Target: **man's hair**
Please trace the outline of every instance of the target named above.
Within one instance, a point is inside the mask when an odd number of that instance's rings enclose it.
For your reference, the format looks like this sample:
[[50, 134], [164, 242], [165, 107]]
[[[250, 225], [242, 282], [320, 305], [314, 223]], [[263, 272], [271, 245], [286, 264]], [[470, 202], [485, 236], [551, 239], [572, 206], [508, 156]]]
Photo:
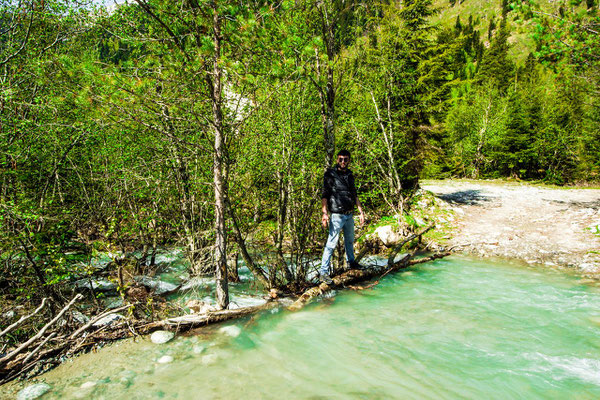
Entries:
[[350, 157], [351, 155], [349, 151], [344, 149], [338, 152], [337, 156], [346, 156]]

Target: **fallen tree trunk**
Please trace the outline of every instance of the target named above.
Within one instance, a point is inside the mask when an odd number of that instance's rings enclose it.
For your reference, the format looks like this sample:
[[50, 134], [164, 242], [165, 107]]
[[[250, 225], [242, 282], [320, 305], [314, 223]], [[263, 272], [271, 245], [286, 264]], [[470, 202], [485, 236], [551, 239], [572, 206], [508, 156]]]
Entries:
[[[406, 244], [415, 239], [420, 237], [427, 232], [436, 226], [432, 224], [418, 232], [408, 237], [397, 245], [390, 253], [388, 257], [387, 268], [380, 267], [358, 270], [353, 269], [345, 272], [332, 278], [333, 282], [333, 287], [323, 283], [308, 290], [301, 295], [289, 308], [291, 310], [297, 310], [301, 308], [313, 298], [324, 294], [330, 291], [335, 287], [339, 287], [348, 286], [356, 282], [372, 279], [377, 276], [382, 277], [390, 273], [407, 267], [407, 266], [425, 262], [444, 257], [450, 254], [450, 252], [438, 253], [431, 256], [416, 260], [411, 260], [415, 253], [408, 253], [399, 258], [396, 256]], [[357, 259], [359, 262], [364, 254], [362, 252]]]

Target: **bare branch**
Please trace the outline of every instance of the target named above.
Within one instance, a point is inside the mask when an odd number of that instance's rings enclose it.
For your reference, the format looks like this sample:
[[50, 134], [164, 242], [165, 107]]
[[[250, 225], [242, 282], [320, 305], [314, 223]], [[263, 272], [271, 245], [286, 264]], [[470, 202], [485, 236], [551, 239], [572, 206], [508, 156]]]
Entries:
[[47, 299], [48, 298], [43, 298], [42, 302], [35, 311], [28, 315], [24, 316], [23, 316], [16, 322], [9, 326], [4, 330], [0, 333], [0, 337], [4, 336], [5, 335], [14, 329], [19, 326], [27, 320], [38, 313], [45, 306]]
[[0, 359], [0, 365], [6, 363], [12, 359], [44, 335], [48, 328], [58, 321], [71, 306], [77, 301], [83, 297], [81, 294], [77, 294], [60, 312], [35, 335], [16, 349], [4, 357]]

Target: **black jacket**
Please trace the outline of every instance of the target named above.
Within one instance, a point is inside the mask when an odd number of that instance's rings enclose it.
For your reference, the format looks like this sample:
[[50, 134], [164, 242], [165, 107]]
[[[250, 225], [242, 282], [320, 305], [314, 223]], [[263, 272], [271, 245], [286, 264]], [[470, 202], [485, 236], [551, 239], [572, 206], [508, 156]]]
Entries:
[[356, 203], [356, 192], [354, 176], [351, 170], [341, 171], [336, 168], [338, 167], [328, 168], [324, 175], [322, 198], [327, 199], [329, 211], [333, 213], [347, 213], [352, 212]]

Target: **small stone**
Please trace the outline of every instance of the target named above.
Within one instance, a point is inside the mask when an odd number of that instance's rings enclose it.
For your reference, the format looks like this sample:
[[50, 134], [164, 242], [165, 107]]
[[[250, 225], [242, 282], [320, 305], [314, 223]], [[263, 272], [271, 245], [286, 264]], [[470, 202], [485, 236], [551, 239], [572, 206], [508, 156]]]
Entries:
[[156, 361], [160, 364], [165, 364], [169, 363], [173, 361], [173, 357], [168, 355], [166, 355], [162, 357]]
[[2, 318], [5, 319], [10, 320], [14, 318], [16, 314], [15, 311], [11, 310], [8, 311], [2, 314]]
[[111, 297], [105, 299], [105, 307], [108, 309], [112, 309], [120, 307], [124, 305], [124, 301], [123, 298], [119, 297]]
[[127, 387], [131, 386], [132, 382], [132, 380], [130, 378], [126, 377], [121, 377], [119, 381], [123, 386]]
[[72, 313], [71, 313], [74, 320], [80, 324], [84, 324], [88, 322], [89, 322], [90, 318], [78, 311], [72, 311]]
[[89, 389], [94, 387], [98, 384], [97, 383], [92, 381], [89, 381], [84, 383], [79, 387], [82, 389]]
[[592, 263], [581, 263], [578, 268], [585, 272], [597, 272], [598, 268], [599, 268], [596, 264]]
[[193, 352], [196, 354], [200, 354], [205, 352], [206, 350], [206, 346], [202, 345], [197, 345], [193, 347]]
[[234, 325], [230, 325], [222, 328], [219, 330], [220, 332], [232, 337], [236, 337], [240, 335], [241, 333], [241, 328], [238, 328], [240, 327]]
[[51, 386], [44, 383], [38, 383], [40, 384], [35, 384], [27, 387], [21, 390], [17, 395], [17, 400], [29, 400], [36, 399], [42, 396], [51, 389]]
[[163, 344], [169, 342], [175, 336], [173, 332], [165, 331], [155, 331], [151, 336], [151, 341], [156, 344]]

